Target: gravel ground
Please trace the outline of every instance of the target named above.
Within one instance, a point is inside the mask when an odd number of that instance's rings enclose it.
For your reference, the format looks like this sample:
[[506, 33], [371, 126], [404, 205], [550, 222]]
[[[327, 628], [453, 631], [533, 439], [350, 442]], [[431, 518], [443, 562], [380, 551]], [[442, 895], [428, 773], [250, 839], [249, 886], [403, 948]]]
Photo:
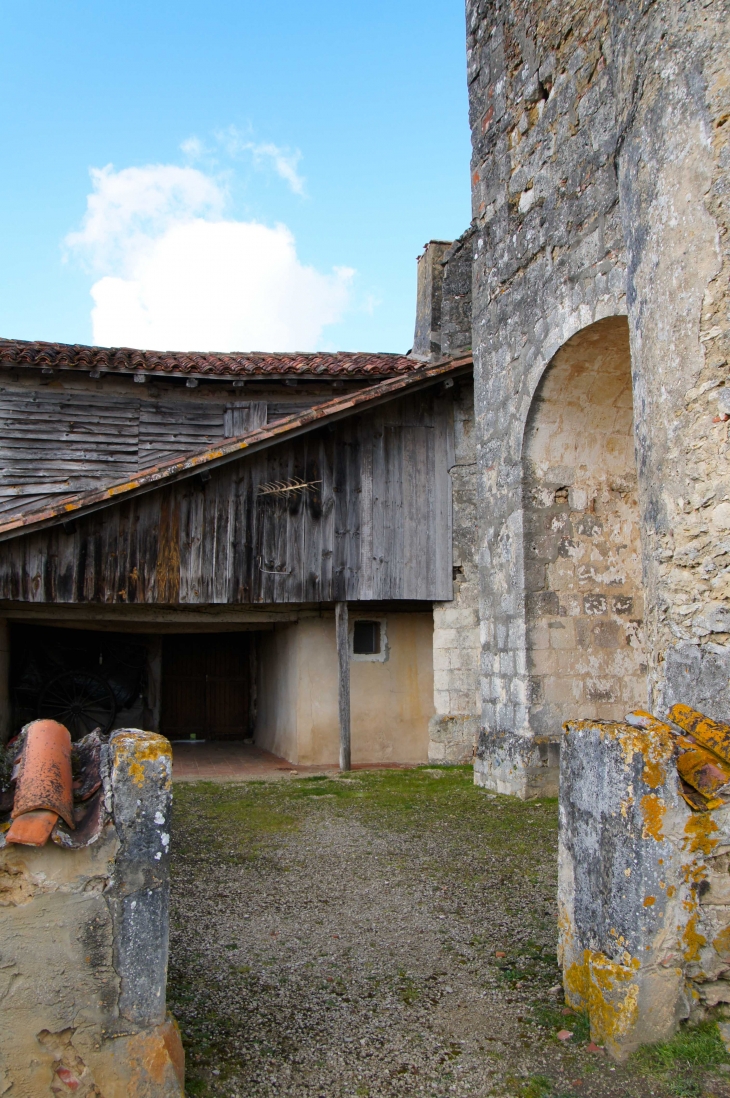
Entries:
[[[589, 1048], [586, 1021], [565, 1009], [555, 959], [557, 805], [529, 805], [476, 790], [466, 768], [360, 772], [348, 778], [317, 778], [225, 785], [199, 783], [176, 786], [169, 1003], [180, 1023], [187, 1054], [188, 1095], [233, 1098], [387, 1098], [401, 1095], [548, 1098], [687, 1094], [730, 1098], [726, 1074], [677, 1073], [671, 1079], [645, 1076], [636, 1065], [617, 1067]], [[573, 1034], [566, 1042], [556, 1036], [565, 1028]]]

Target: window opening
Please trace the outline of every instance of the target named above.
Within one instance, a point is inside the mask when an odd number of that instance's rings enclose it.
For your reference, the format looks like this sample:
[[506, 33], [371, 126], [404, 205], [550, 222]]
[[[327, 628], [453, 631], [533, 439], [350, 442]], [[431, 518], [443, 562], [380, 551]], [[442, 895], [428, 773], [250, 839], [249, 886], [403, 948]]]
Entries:
[[353, 627], [353, 655], [370, 655], [381, 654], [381, 623], [376, 621], [355, 620]]

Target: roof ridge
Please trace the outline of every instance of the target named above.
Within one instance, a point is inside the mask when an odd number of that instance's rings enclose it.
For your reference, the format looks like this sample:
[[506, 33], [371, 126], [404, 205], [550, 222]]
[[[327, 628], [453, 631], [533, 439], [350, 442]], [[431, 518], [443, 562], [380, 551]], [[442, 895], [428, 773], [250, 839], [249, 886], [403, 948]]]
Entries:
[[420, 363], [406, 355], [393, 352], [340, 352], [322, 351], [292, 352], [217, 352], [144, 350], [124, 347], [105, 347], [0, 338], [0, 364], [67, 370], [100, 370], [113, 373], [173, 376], [225, 377], [287, 375], [307, 376], [384, 377], [405, 374], [417, 368]]

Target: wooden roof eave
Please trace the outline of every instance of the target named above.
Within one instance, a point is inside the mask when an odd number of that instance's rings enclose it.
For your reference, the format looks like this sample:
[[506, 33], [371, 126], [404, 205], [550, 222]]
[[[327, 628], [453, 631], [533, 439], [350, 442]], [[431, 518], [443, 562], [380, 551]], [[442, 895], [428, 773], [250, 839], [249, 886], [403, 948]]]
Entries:
[[468, 373], [472, 370], [472, 354], [468, 354], [424, 366], [407, 375], [391, 378], [354, 393], [340, 396], [307, 410], [237, 437], [223, 440], [219, 445], [144, 469], [130, 479], [62, 498], [37, 510], [18, 514], [0, 524], [0, 542], [74, 520], [92, 512], [155, 489], [190, 477], [304, 434], [326, 424], [339, 420], [399, 397], [431, 386], [450, 377]]

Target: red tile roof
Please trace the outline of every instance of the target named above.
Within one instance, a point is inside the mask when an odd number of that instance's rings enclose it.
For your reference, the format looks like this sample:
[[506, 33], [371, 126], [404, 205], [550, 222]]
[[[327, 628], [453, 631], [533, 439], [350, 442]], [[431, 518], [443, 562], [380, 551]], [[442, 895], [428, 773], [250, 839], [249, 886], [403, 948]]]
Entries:
[[361, 378], [384, 378], [405, 375], [418, 368], [421, 363], [404, 355], [390, 353], [330, 352], [295, 353], [229, 353], [162, 352], [0, 339], [0, 364], [64, 370], [97, 371], [132, 374], [221, 378], [283, 376]]

